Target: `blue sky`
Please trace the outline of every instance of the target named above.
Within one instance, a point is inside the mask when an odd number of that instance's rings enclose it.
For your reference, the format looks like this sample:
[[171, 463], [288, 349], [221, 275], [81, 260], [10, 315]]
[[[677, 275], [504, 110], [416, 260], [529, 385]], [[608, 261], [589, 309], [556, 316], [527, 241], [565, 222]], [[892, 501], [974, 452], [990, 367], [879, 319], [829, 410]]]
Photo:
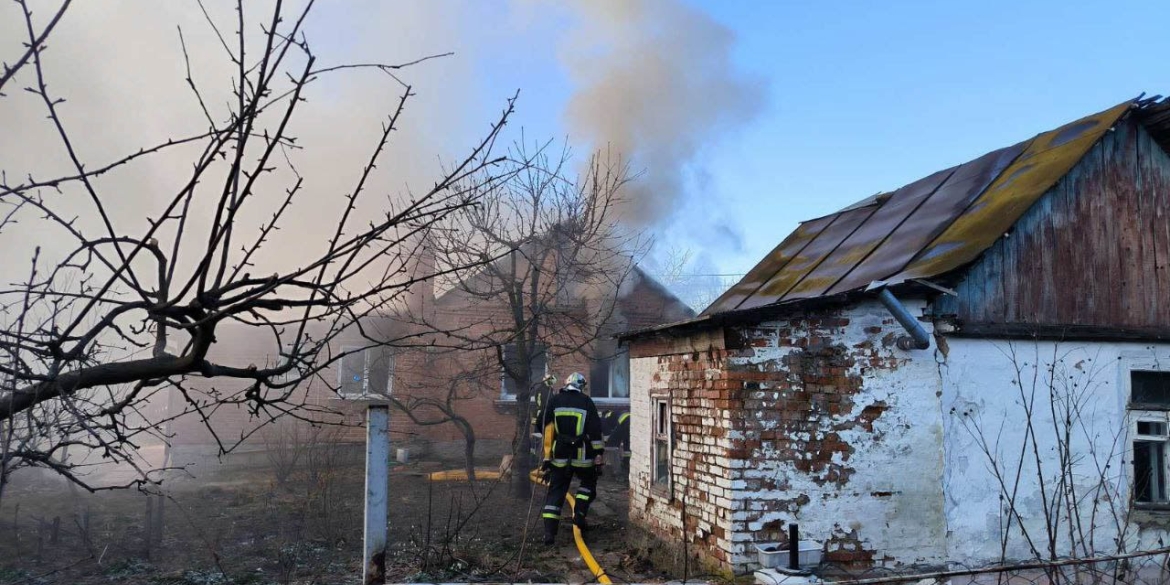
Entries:
[[[751, 122], [705, 144], [682, 205], [653, 229], [660, 239], [700, 251], [707, 271], [742, 274], [803, 220], [823, 215], [879, 191], [887, 190], [1146, 92], [1170, 92], [1170, 62], [1166, 58], [1170, 2], [1080, 2], [1067, 0], [934, 2], [761, 2], [683, 0], [734, 32], [733, 65], [766, 87], [764, 104]], [[459, 116], [480, 129], [514, 89], [522, 90], [515, 124], [532, 137], [566, 135], [564, 109], [575, 88], [560, 59], [574, 20], [553, 4], [534, 0], [514, 0], [505, 4], [481, 2], [464, 6], [459, 38], [454, 41], [460, 73], [473, 76], [474, 106]]]

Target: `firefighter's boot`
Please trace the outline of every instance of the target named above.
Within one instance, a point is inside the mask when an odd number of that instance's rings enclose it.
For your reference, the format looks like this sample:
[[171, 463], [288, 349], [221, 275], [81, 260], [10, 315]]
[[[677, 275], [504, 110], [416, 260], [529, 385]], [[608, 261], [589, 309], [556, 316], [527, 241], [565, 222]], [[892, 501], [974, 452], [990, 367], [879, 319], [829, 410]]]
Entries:
[[574, 514], [573, 523], [583, 534], [589, 530], [589, 525], [587, 521], [584, 513], [579, 512]]
[[550, 546], [555, 544], [559, 523], [559, 519], [553, 519], [545, 518], [543, 520], [544, 528], [543, 545]]

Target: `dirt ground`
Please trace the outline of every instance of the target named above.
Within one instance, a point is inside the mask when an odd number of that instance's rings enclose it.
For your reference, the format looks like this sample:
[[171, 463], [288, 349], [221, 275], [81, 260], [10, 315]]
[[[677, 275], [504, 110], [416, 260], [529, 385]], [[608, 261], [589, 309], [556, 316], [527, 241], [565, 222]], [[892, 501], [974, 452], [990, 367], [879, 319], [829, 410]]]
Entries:
[[[161, 499], [131, 490], [88, 495], [53, 477], [17, 478], [0, 501], [0, 584], [74, 583], [79, 585], [121, 583], [200, 585], [288, 583], [361, 583], [361, 562], [363, 466], [353, 462], [330, 470], [299, 470], [278, 483], [271, 468], [229, 469], [165, 481], [162, 538], [148, 538], [147, 510], [155, 518]], [[423, 463], [396, 467], [391, 474], [390, 541], [387, 572], [389, 581], [428, 582], [448, 581], [587, 582], [595, 581], [577, 553], [568, 524], [564, 525], [557, 544], [549, 549], [541, 543], [540, 510], [545, 489], [538, 487], [529, 501], [512, 498], [506, 484], [494, 480], [429, 482], [425, 474], [442, 466]], [[592, 530], [585, 537], [594, 555], [615, 582], [669, 580], [626, 546], [627, 493], [614, 477], [602, 477], [600, 499], [591, 511]]]

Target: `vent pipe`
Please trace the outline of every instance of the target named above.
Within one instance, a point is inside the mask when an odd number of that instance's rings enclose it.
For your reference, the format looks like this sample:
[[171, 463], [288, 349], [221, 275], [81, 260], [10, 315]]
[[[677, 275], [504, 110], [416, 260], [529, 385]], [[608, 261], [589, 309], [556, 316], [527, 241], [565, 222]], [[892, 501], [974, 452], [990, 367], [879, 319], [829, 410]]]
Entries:
[[902, 303], [886, 288], [881, 288], [878, 294], [878, 298], [882, 303], [910, 335], [897, 338], [896, 344], [899, 348], [905, 350], [922, 350], [930, 348], [930, 336], [916, 319], [910, 313]]

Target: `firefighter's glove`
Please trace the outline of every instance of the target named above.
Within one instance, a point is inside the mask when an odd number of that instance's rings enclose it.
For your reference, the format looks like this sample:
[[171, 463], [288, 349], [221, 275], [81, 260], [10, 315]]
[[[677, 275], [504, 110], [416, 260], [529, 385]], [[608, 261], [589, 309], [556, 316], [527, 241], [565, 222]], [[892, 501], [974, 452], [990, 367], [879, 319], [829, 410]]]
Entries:
[[548, 459], [544, 459], [541, 464], [539, 468], [539, 474], [543, 481], [548, 481], [550, 475], [552, 470], [552, 462]]

